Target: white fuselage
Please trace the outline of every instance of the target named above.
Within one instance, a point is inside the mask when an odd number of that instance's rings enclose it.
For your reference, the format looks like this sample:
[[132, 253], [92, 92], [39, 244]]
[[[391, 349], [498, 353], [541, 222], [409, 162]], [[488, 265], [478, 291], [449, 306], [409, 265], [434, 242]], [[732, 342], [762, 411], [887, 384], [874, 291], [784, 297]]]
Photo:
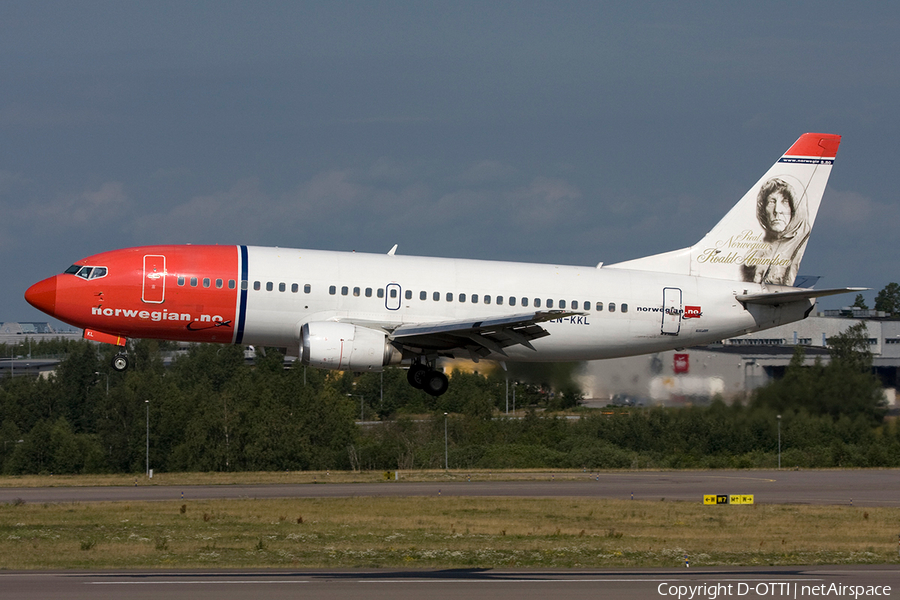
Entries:
[[[743, 306], [735, 295], [766, 291], [761, 284], [637, 270], [569, 266], [259, 247], [248, 247], [246, 320], [242, 342], [297, 349], [302, 323], [317, 321], [343, 321], [388, 329], [408, 323], [434, 323], [471, 318], [489, 318], [546, 309], [562, 309], [580, 314], [540, 324], [551, 334], [533, 342], [534, 350], [519, 344], [505, 348], [506, 356], [495, 354], [488, 358], [524, 361], [579, 361], [641, 354], [712, 342], [802, 319], [813, 305], [811, 299], [776, 306]], [[667, 289], [669, 312], [665, 312], [663, 290]]]

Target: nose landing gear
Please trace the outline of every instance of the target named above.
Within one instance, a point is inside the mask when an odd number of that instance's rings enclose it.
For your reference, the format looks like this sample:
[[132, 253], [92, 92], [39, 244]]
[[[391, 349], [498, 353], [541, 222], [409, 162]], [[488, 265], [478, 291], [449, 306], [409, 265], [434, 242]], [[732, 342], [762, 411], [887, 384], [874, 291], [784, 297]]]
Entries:
[[111, 362], [111, 366], [115, 371], [119, 372], [123, 372], [127, 369], [130, 364], [130, 360], [128, 359], [127, 355], [123, 354], [118, 354], [114, 356]]

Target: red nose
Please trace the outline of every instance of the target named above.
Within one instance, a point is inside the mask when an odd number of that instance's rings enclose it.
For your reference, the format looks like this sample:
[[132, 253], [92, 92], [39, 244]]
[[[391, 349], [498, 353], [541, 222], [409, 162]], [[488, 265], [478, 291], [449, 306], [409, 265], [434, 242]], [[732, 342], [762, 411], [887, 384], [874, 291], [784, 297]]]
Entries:
[[54, 315], [56, 308], [57, 286], [57, 276], [53, 276], [37, 283], [31, 286], [25, 293], [25, 298], [31, 305], [48, 314]]

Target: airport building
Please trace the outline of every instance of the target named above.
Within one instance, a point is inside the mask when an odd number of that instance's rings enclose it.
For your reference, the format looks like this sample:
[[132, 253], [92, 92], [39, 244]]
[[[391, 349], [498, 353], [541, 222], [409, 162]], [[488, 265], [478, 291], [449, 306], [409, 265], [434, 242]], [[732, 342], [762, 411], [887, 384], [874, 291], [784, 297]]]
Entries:
[[890, 320], [884, 313], [850, 308], [815, 314], [804, 320], [775, 328], [725, 340], [718, 344], [665, 352], [652, 355], [588, 362], [580, 379], [587, 405], [626, 404], [661, 404], [674, 405], [707, 401], [717, 395], [728, 401], [742, 396], [782, 375], [790, 362], [798, 345], [804, 347], [806, 364], [829, 360], [828, 340], [858, 323], [864, 323], [867, 327], [869, 348], [873, 355], [873, 365], [886, 390], [886, 399], [892, 406], [895, 401], [895, 391], [900, 383], [900, 320]]

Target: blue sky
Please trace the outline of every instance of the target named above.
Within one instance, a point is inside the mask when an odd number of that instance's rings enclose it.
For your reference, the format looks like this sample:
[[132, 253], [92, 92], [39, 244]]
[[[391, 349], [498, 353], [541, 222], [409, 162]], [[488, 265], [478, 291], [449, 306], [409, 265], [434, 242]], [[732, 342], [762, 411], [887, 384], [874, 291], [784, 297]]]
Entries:
[[[843, 134], [844, 138], [800, 273], [824, 276], [819, 286], [866, 285], [869, 302], [886, 283], [899, 280], [896, 245], [900, 214], [897, 196], [900, 7], [887, 3], [794, 2], [720, 3], [487, 2], [3, 2], [0, 11], [0, 251], [9, 269], [0, 293], [0, 320], [44, 320], [21, 296], [28, 285], [94, 253], [120, 247], [159, 243], [236, 243], [382, 252], [399, 243], [398, 253], [594, 265], [685, 247], [700, 239], [803, 131]], [[827, 307], [850, 303], [852, 296], [828, 300]]]

